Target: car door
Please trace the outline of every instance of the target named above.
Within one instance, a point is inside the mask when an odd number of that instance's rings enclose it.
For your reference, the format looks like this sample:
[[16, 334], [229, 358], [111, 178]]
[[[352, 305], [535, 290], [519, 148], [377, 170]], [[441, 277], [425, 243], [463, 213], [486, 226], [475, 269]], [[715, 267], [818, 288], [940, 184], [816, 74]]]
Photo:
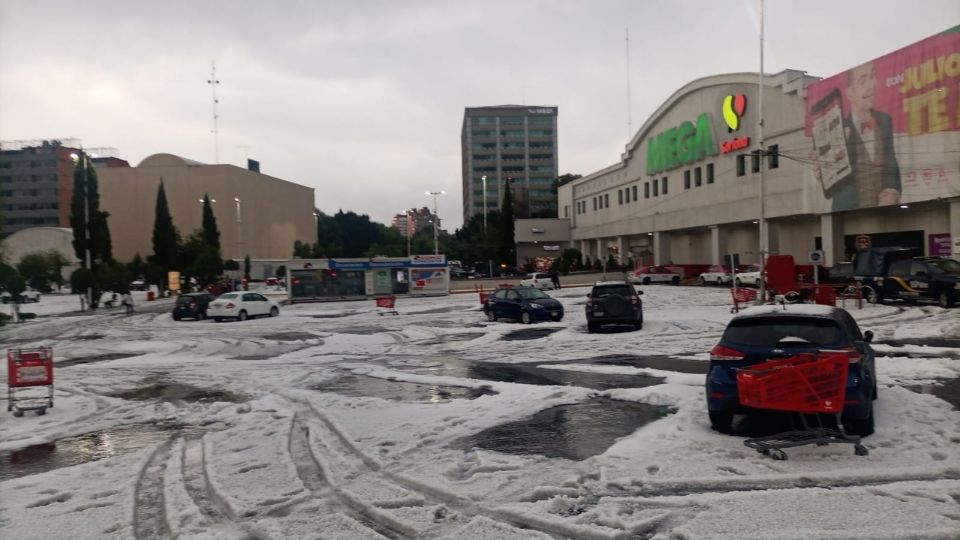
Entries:
[[519, 319], [521, 310], [521, 298], [518, 292], [514, 290], [506, 290], [506, 298], [504, 302], [505, 312], [505, 317], [513, 319]]
[[912, 261], [905, 259], [895, 261], [891, 264], [888, 273], [888, 278], [884, 280], [883, 289], [883, 296], [890, 298], [895, 298], [908, 299], [916, 296], [910, 293], [912, 289], [909, 285], [911, 266]]
[[269, 301], [266, 297], [261, 294], [257, 293], [253, 293], [254, 297], [254, 301], [257, 306], [258, 315], [268, 315], [270, 311], [271, 306]]
[[256, 298], [256, 293], [244, 293], [242, 296], [242, 308], [246, 311], [248, 316], [253, 317], [261, 314], [260, 310], [261, 308]]
[[507, 289], [501, 289], [494, 292], [488, 299], [488, 304], [493, 312], [498, 318], [507, 316], [506, 297]]

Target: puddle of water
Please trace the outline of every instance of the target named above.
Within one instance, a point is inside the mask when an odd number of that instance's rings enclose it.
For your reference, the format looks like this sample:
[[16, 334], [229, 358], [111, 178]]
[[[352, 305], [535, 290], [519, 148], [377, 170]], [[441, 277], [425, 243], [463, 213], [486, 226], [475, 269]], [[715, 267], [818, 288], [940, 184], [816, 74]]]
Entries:
[[563, 363], [582, 364], [595, 364], [625, 366], [695, 374], [706, 374], [708, 366], [707, 362], [694, 360], [677, 358], [664, 355], [656, 356], [616, 355], [608, 355], [588, 359], [565, 361]]
[[354, 327], [348, 327], [340, 329], [330, 330], [332, 332], [343, 334], [366, 335], [373, 335], [390, 331], [393, 329], [381, 327], [372, 327], [356, 326]]
[[77, 340], [98, 340], [106, 337], [102, 334], [88, 334], [86, 335], [82, 335], [73, 337], [72, 339]]
[[55, 365], [57, 368], [68, 367], [76, 365], [93, 363], [128, 358], [139, 356], [144, 353], [106, 353], [102, 354], [73, 358], [56, 362]]
[[346, 375], [334, 380], [312, 385], [310, 389], [358, 397], [375, 397], [387, 400], [410, 402], [444, 403], [454, 399], [475, 399], [484, 395], [497, 395], [490, 387], [473, 388], [450, 386], [433, 385], [353, 375]]
[[931, 394], [951, 404], [955, 410], [960, 410], [960, 379], [953, 379], [942, 384], [931, 384], [908, 386], [908, 389], [915, 392], [925, 394]]
[[277, 341], [302, 341], [318, 339], [318, 336], [314, 334], [306, 332], [281, 332], [263, 336], [262, 338]]
[[466, 450], [480, 448], [511, 454], [527, 455], [531, 454], [565, 458], [578, 461], [603, 453], [618, 439], [631, 434], [640, 427], [672, 413], [670, 408], [640, 403], [598, 398], [581, 403], [559, 406], [539, 412], [530, 418], [493, 427], [455, 442], [452, 447]]
[[543, 338], [550, 335], [560, 330], [560, 328], [527, 328], [510, 332], [502, 336], [500, 340], [507, 341], [531, 340]]
[[246, 398], [225, 390], [201, 388], [179, 383], [165, 381], [153, 383], [151, 385], [111, 394], [109, 396], [130, 400], [142, 401], [149, 400], [159, 400], [169, 402], [178, 401], [208, 403], [215, 402], [231, 402], [235, 403], [244, 402]]
[[595, 373], [558, 369], [551, 369], [520, 364], [510, 364], [480, 362], [476, 363], [453, 363], [425, 368], [415, 369], [416, 373], [522, 384], [556, 386], [571, 386], [601, 390], [617, 388], [637, 388], [661, 384], [665, 379], [641, 374], [630, 375]]
[[8, 451], [0, 451], [0, 481], [18, 478], [115, 456], [148, 447], [174, 436], [199, 436], [202, 432], [197, 428], [175, 425], [137, 424], [65, 438], [56, 441]]

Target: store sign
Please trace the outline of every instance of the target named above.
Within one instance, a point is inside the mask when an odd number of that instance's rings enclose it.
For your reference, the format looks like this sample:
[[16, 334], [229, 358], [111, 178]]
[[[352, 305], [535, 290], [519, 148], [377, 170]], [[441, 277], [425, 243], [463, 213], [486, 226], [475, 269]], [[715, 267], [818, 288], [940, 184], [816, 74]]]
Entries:
[[717, 143], [714, 137], [710, 115], [703, 113], [697, 119], [695, 124], [688, 121], [648, 139], [647, 168], [647, 174], [653, 174], [687, 165], [719, 153]]
[[420, 265], [427, 266], [439, 265], [446, 266], [446, 260], [445, 255], [431, 255], [417, 255], [412, 258], [412, 264], [418, 266]]
[[942, 234], [932, 234], [928, 235], [928, 251], [930, 256], [951, 256], [951, 236], [948, 232]]
[[737, 95], [727, 95], [724, 99], [722, 109], [722, 114], [725, 122], [728, 128], [729, 132], [738, 131], [741, 120], [745, 113], [747, 101], [745, 95], [739, 94]]
[[543, 250], [546, 251], [558, 251], [560, 250], [560, 246], [558, 245], [543, 245]]
[[858, 235], [855, 239], [855, 246], [858, 251], [870, 249], [872, 246], [872, 241], [870, 235]]
[[529, 114], [553, 114], [553, 109], [549, 108], [529, 108], [528, 111]]
[[750, 137], [744, 136], [727, 141], [721, 142], [721, 153], [725, 154], [748, 147], [750, 144]]

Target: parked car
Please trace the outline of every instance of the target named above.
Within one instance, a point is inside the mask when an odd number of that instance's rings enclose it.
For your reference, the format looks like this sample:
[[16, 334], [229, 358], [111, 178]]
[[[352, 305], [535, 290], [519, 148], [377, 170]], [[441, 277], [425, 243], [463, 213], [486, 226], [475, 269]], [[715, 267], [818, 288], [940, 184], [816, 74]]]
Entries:
[[548, 273], [544, 272], [536, 272], [527, 274], [525, 279], [521, 280], [520, 286], [527, 287], [534, 287], [542, 290], [545, 289], [553, 289], [552, 281]]
[[759, 265], [750, 265], [742, 271], [735, 274], [735, 284], [739, 287], [749, 285], [759, 287], [761, 278], [761, 271]]
[[702, 273], [699, 276], [699, 281], [701, 285], [713, 284], [720, 285], [720, 286], [730, 284], [733, 280], [733, 275], [728, 267], [723, 265], [713, 265], [708, 268]]
[[845, 310], [837, 307], [817, 305], [789, 306], [768, 305], [749, 308], [742, 311], [729, 322], [718, 344], [711, 350], [706, 381], [706, 395], [709, 418], [712, 428], [721, 432], [730, 432], [734, 413], [747, 414], [757, 411], [740, 405], [736, 375], [739, 369], [771, 360], [788, 357], [801, 353], [813, 353], [823, 350], [840, 351], [849, 358], [845, 403], [841, 419], [845, 430], [852, 434], [869, 435], [874, 431], [873, 401], [878, 396], [874, 352], [869, 344], [874, 335], [869, 331], [862, 333], [854, 318]]
[[[41, 292], [28, 288], [19, 295], [18, 302], [23, 304], [31, 302], [39, 302], [41, 296]], [[11, 303], [13, 299], [10, 293], [6, 291], [0, 293], [0, 298], [2, 298], [2, 303], [6, 304]]]
[[605, 281], [596, 283], [589, 294], [585, 310], [587, 321], [588, 332], [592, 333], [597, 331], [604, 325], [612, 324], [625, 325], [631, 325], [636, 329], [641, 329], [643, 324], [642, 302], [639, 297], [644, 292], [635, 290], [634, 285], [626, 281]]
[[214, 299], [213, 295], [207, 292], [200, 292], [183, 294], [178, 297], [174, 306], [172, 316], [176, 322], [184, 318], [191, 318], [199, 321], [206, 318], [209, 304]]
[[277, 303], [258, 293], [237, 291], [223, 294], [208, 304], [207, 315], [219, 323], [226, 318], [235, 318], [241, 321], [258, 316], [267, 316], [274, 317], [279, 314], [279, 307]]
[[538, 288], [523, 286], [518, 287], [504, 287], [498, 289], [488, 297], [483, 309], [488, 321], [495, 321], [502, 318], [518, 320], [525, 324], [540, 320], [560, 321], [564, 315], [564, 309], [561, 303], [548, 295]]
[[676, 285], [680, 283], [681, 275], [663, 266], [644, 266], [633, 272], [628, 273], [628, 280], [630, 283], [647, 285], [653, 283], [670, 283]]

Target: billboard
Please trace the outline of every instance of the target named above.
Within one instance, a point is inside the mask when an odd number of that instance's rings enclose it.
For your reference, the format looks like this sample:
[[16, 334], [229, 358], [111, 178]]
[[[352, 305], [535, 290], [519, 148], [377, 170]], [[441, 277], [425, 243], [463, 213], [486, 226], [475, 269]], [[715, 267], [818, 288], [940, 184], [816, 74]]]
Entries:
[[825, 211], [840, 211], [913, 202], [960, 195], [960, 85], [960, 25], [949, 30], [811, 85], [807, 89], [806, 135], [812, 142], [811, 162], [814, 174], [827, 204]]

